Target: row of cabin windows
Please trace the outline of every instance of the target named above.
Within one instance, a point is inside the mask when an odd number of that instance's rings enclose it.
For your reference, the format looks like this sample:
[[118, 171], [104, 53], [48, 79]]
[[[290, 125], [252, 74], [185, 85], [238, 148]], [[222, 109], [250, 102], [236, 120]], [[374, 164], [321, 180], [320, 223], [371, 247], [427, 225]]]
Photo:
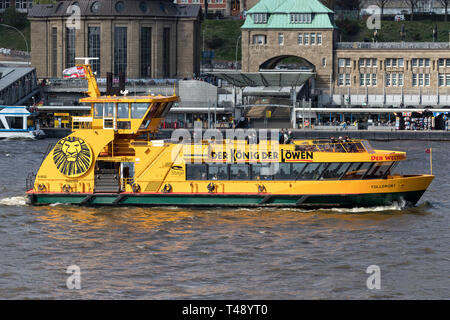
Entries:
[[383, 179], [388, 175], [395, 162], [379, 162], [375, 163], [369, 162], [344, 163], [340, 162], [338, 163], [297, 163], [247, 164], [186, 164], [186, 180], [239, 180], [278, 181], [315, 180], [349, 180], [372, 179]]
[[[148, 103], [94, 103], [94, 118], [109, 118], [114, 116], [114, 110], [116, 104], [117, 106], [117, 119], [140, 119], [144, 116], [148, 109], [150, 104]], [[167, 103], [154, 103], [150, 112], [148, 116], [157, 118], [162, 116], [164, 112], [170, 108], [167, 107]]]

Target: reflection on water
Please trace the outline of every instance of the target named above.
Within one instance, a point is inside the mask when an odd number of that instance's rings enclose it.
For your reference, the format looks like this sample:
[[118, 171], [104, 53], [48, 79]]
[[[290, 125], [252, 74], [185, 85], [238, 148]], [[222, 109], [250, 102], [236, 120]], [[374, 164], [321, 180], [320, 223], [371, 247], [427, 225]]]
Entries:
[[[0, 298], [7, 299], [15, 298], [148, 299], [282, 299], [448, 298], [450, 282], [446, 275], [450, 266], [448, 242], [449, 212], [447, 162], [450, 152], [446, 143], [434, 143], [435, 170], [437, 177], [417, 207], [404, 209], [400, 206], [369, 208], [316, 210], [263, 208], [259, 209], [231, 209], [221, 208], [207, 209], [108, 207], [91, 208], [62, 205], [35, 207], [26, 205], [23, 195], [23, 187], [27, 171], [37, 170], [44, 148], [44, 141], [26, 142], [17, 141], [0, 144], [0, 170], [7, 173], [0, 176], [0, 254]], [[407, 173], [417, 172], [418, 163], [427, 163], [426, 149], [429, 144], [405, 142], [392, 144], [377, 142], [374, 146], [386, 149], [409, 150], [408, 157], [415, 162], [407, 162], [400, 169]], [[380, 266], [382, 274], [382, 289], [378, 291], [367, 290], [365, 269], [372, 264]], [[80, 266], [82, 277], [82, 289], [75, 292], [66, 288], [67, 267], [74, 264]], [[29, 150], [30, 155], [23, 155], [22, 150]], [[26, 169], [10, 170], [17, 167]]]

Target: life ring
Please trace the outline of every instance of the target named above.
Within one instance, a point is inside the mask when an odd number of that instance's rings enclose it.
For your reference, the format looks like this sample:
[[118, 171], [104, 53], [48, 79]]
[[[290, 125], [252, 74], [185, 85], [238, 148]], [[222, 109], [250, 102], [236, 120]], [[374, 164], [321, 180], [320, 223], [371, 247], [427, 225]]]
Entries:
[[46, 190], [46, 186], [43, 184], [39, 184], [38, 187], [38, 191], [41, 192], [45, 192]]
[[170, 193], [172, 190], [172, 186], [169, 184], [165, 184], [163, 188], [163, 192], [166, 193]]
[[132, 185], [132, 189], [134, 193], [140, 192], [141, 188], [140, 185], [135, 183], [135, 184]]
[[261, 193], [265, 192], [266, 190], [265, 186], [263, 185], [258, 185], [258, 192]]
[[70, 191], [71, 193], [71, 189], [70, 185], [67, 184], [62, 187], [63, 192], [69, 193]]
[[216, 186], [215, 184], [211, 182], [211, 183], [208, 184], [207, 188], [210, 193], [215, 191], [216, 187]]

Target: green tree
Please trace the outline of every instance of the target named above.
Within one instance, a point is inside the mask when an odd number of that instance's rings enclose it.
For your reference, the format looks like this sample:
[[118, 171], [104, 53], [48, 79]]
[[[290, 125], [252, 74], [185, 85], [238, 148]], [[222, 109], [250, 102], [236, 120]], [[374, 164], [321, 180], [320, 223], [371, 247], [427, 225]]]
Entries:
[[2, 23], [13, 26], [14, 27], [20, 30], [26, 27], [29, 23], [27, 19], [27, 15], [26, 13], [22, 13], [16, 12], [15, 8], [11, 7], [9, 7], [9, 8], [5, 10], [1, 17], [2, 17]]

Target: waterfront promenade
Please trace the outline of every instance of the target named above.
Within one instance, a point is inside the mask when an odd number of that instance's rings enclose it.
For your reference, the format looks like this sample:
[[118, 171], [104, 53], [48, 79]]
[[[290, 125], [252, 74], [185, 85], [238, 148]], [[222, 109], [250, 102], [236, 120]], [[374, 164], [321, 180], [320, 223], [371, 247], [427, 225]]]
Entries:
[[[450, 131], [427, 130], [419, 131], [415, 131], [403, 130], [401, 131], [381, 130], [314, 130], [296, 129], [291, 129], [294, 135], [295, 139], [326, 139], [330, 137], [348, 136], [354, 139], [381, 140], [382, 141], [407, 140], [428, 141], [450, 141]], [[44, 130], [48, 138], [61, 138], [66, 136], [71, 133], [71, 129], [60, 129], [48, 128]], [[159, 129], [158, 137], [162, 139], [170, 139], [172, 133], [174, 129]], [[225, 129], [217, 129], [223, 131]], [[190, 131], [194, 131], [191, 128]]]

